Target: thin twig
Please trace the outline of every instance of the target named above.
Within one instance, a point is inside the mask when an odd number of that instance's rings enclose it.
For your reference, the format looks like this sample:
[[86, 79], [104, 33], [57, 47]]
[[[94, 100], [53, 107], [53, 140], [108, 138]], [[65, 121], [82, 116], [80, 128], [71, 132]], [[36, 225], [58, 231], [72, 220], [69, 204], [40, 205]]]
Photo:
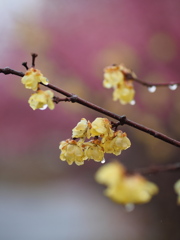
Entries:
[[145, 175], [150, 174], [156, 174], [160, 172], [175, 171], [180, 169], [180, 162], [176, 162], [178, 163], [174, 163], [165, 165], [153, 166], [145, 168], [141, 168], [134, 170], [133, 171], [133, 172], [137, 172]]
[[158, 87], [165, 87], [169, 86], [167, 87], [174, 85], [180, 85], [180, 82], [176, 82], [164, 83], [155, 83], [145, 82], [139, 79], [134, 77], [130, 74], [128, 73], [129, 74], [125, 74], [126, 81], [127, 80], [132, 80], [144, 86], [149, 87], [155, 86]]

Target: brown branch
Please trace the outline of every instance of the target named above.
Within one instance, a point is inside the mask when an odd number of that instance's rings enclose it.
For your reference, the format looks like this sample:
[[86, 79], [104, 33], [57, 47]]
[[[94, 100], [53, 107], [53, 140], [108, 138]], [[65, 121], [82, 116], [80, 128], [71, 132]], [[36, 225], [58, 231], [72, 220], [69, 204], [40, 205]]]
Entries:
[[145, 82], [139, 79], [134, 77], [130, 74], [128, 73], [129, 74], [125, 74], [126, 81], [127, 80], [132, 80], [144, 86], [149, 87], [155, 86], [158, 87], [168, 87], [174, 85], [180, 85], [180, 82], [176, 82], [164, 83], [155, 83]]
[[150, 174], [156, 174], [162, 172], [172, 171], [176, 171], [180, 169], [180, 162], [176, 163], [174, 163], [165, 165], [153, 166], [145, 168], [141, 168], [139, 169], [133, 170], [133, 172], [137, 172], [145, 175]]
[[[41, 83], [42, 85], [51, 89], [69, 98], [71, 102], [75, 102], [94, 110], [105, 115], [117, 120], [118, 120], [120, 126], [125, 124], [132, 127], [144, 132], [145, 132], [161, 140], [177, 147], [180, 147], [180, 142], [169, 137], [165, 135], [154, 130], [132, 121], [126, 118], [126, 116], [120, 116], [114, 113], [100, 107], [77, 96], [77, 95], [72, 94], [51, 84], [45, 85]], [[23, 77], [24, 75], [24, 73], [13, 70], [9, 68], [0, 68], [0, 73], [17, 75], [18, 76]]]

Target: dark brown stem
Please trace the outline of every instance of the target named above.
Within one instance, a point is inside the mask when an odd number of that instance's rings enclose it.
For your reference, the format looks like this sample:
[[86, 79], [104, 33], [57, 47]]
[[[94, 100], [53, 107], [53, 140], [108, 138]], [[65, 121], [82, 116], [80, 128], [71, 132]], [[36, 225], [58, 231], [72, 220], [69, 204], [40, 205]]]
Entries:
[[[107, 116], [117, 120], [119, 121], [119, 125], [123, 125], [125, 124], [132, 127], [144, 132], [145, 132], [161, 140], [177, 147], [180, 147], [180, 142], [169, 137], [165, 135], [154, 130], [132, 121], [126, 118], [126, 116], [120, 116], [114, 113], [100, 107], [94, 104], [83, 99], [78, 97], [78, 96], [65, 91], [62, 89], [56, 87], [51, 84], [45, 85], [41, 83], [43, 85], [69, 98], [71, 102], [75, 102], [94, 110]], [[9, 74], [11, 74], [23, 77], [24, 75], [24, 73], [13, 70], [9, 68], [6, 68], [2, 69], [1, 67], [0, 72], [0, 73]]]
[[180, 162], [176, 163], [175, 163], [164, 165], [154, 166], [146, 168], [142, 168], [134, 170], [133, 172], [137, 172], [145, 175], [152, 174], [156, 174], [160, 172], [175, 171], [180, 169]]
[[34, 69], [35, 65], [35, 59], [37, 58], [38, 54], [34, 53], [31, 54], [32, 58], [32, 66]]
[[27, 65], [27, 62], [23, 62], [22, 64], [26, 69], [27, 71], [29, 69]]
[[149, 87], [155, 86], [158, 87], [165, 87], [173, 85], [177, 84], [175, 85], [180, 85], [180, 82], [163, 83], [155, 83], [145, 82], [137, 78], [135, 78], [130, 74], [125, 74], [126, 81], [127, 80], [133, 80], [133, 81], [138, 83], [144, 86]]

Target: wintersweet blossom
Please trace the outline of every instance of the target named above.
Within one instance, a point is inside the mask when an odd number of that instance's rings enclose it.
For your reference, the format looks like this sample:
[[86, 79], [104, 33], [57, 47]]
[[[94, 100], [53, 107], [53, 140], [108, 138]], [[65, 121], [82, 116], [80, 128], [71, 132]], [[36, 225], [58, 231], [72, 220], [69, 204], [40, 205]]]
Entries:
[[90, 123], [84, 118], [82, 118], [80, 122], [76, 125], [76, 127], [72, 129], [72, 138], [90, 138], [90, 134], [89, 125]]
[[78, 142], [74, 140], [68, 139], [65, 141], [61, 141], [60, 144], [59, 149], [61, 150], [60, 159], [63, 161], [67, 161], [68, 164], [71, 165], [74, 163], [76, 163], [78, 165], [82, 165], [84, 164], [84, 160], [88, 159], [87, 158], [85, 155], [81, 144], [83, 143], [79, 142]]
[[116, 87], [118, 83], [119, 84], [122, 84], [124, 80], [124, 74], [120, 71], [119, 66], [115, 65], [111, 65], [113, 66], [109, 66], [104, 69], [104, 78], [103, 85], [104, 87], [109, 88]]
[[133, 87], [133, 85], [132, 80], [126, 78], [127, 74], [128, 76], [132, 76], [132, 79], [137, 77], [136, 76], [130, 69], [128, 69], [122, 65], [111, 65], [113, 66], [106, 67], [104, 70], [104, 77], [103, 86], [107, 88], [114, 88], [113, 95], [113, 99], [114, 101], [119, 100], [121, 104], [125, 104], [129, 103], [134, 99], [135, 91]]
[[95, 175], [95, 179], [98, 183], [103, 184], [108, 186], [115, 185], [124, 175], [126, 170], [125, 169], [118, 161], [113, 161], [113, 162], [105, 164], [101, 167], [98, 170]]
[[[153, 195], [158, 193], [158, 188], [154, 183], [150, 182], [142, 176], [139, 174], [128, 174], [125, 169], [121, 164], [116, 162], [116, 163], [112, 162], [101, 167], [97, 172], [95, 177], [97, 182], [107, 185], [107, 189], [105, 190], [104, 194], [112, 200], [118, 202], [116, 203], [125, 204], [133, 203], [136, 204], [140, 204], [145, 203], [150, 201]], [[119, 166], [121, 167], [117, 167], [117, 164], [121, 165]]]
[[90, 132], [92, 137], [93, 136], [99, 136], [103, 138], [102, 141], [103, 143], [104, 141], [107, 137], [112, 137], [114, 133], [115, 132], [111, 129], [112, 127], [112, 126], [109, 120], [105, 118], [98, 118], [100, 117], [97, 118], [92, 122]]
[[43, 108], [45, 106], [49, 107], [49, 109], [53, 110], [55, 106], [53, 101], [53, 97], [54, 95], [52, 91], [51, 90], [41, 91], [43, 90], [38, 90], [36, 93], [32, 94], [28, 101], [28, 104], [29, 102], [31, 108], [34, 110]]
[[104, 158], [104, 151], [102, 147], [101, 146], [101, 141], [98, 139], [94, 139], [96, 140], [92, 140], [88, 142], [86, 142], [83, 144], [84, 148], [84, 152], [85, 156], [89, 159], [92, 159], [97, 162], [101, 162]]
[[177, 200], [177, 204], [180, 205], [180, 178], [174, 185], [174, 189], [178, 196]]
[[25, 86], [25, 88], [29, 89], [33, 89], [31, 90], [36, 91], [38, 88], [38, 84], [40, 83], [44, 83], [42, 84], [48, 85], [48, 81], [47, 78], [44, 77], [40, 71], [40, 70], [33, 68], [31, 68], [27, 70], [24, 76], [21, 80], [21, 81]]
[[134, 99], [135, 91], [133, 87], [132, 82], [128, 81], [126, 81], [122, 84], [121, 85], [117, 85], [117, 86], [114, 90], [113, 95], [113, 99], [114, 101], [119, 100], [121, 104], [124, 104], [122, 105], [129, 103]]
[[115, 132], [113, 137], [110, 137], [106, 139], [104, 143], [101, 145], [106, 153], [112, 153], [116, 155], [120, 155], [122, 150], [125, 150], [131, 146], [131, 143], [129, 139], [126, 134], [119, 130]]

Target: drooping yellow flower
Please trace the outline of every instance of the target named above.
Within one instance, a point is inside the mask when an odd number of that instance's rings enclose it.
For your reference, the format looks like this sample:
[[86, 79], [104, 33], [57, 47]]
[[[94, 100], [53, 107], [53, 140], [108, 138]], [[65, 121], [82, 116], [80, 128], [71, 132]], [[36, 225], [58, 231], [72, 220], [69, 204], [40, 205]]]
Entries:
[[35, 90], [33, 91], [37, 91], [38, 87], [39, 82], [40, 83], [44, 83], [42, 84], [48, 85], [48, 81], [47, 78], [45, 78], [39, 70], [34, 68], [29, 68], [31, 69], [28, 69], [24, 76], [21, 80], [21, 81], [25, 86], [25, 88]]
[[106, 139], [104, 143], [101, 145], [106, 153], [112, 153], [116, 155], [120, 155], [122, 150], [125, 150], [131, 146], [131, 142], [130, 141], [126, 134], [119, 130], [115, 132], [113, 137], [110, 137]]
[[123, 177], [126, 171], [124, 167], [116, 161], [113, 162], [105, 164], [101, 167], [98, 170], [95, 175], [95, 179], [98, 183], [103, 184], [109, 186], [116, 185], [119, 180]]
[[79, 166], [84, 164], [84, 160], [88, 159], [87, 158], [84, 153], [81, 143], [77, 142], [74, 140], [69, 139], [65, 141], [61, 141], [60, 144], [59, 149], [61, 150], [60, 159], [63, 161], [67, 161], [68, 164], [71, 165], [74, 163], [75, 163]]
[[[134, 99], [135, 91], [133, 87], [132, 80], [129, 79], [129, 77], [136, 78], [136, 75], [129, 69], [128, 69], [122, 65], [114, 65], [106, 68], [105, 67], [104, 73], [104, 77], [103, 86], [107, 88], [114, 88], [113, 97], [113, 99], [114, 101], [119, 100], [121, 104], [125, 104], [129, 103]], [[128, 80], [127, 78], [128, 75]]]
[[174, 185], [174, 189], [178, 196], [177, 200], [177, 204], [180, 205], [180, 178]]
[[111, 65], [113, 66], [109, 66], [104, 69], [104, 78], [103, 85], [104, 87], [109, 88], [116, 87], [118, 83], [119, 84], [122, 84], [124, 80], [124, 74], [120, 71], [119, 66], [115, 65]]
[[72, 138], [90, 138], [90, 134], [89, 125], [90, 123], [84, 118], [83, 117], [79, 123], [78, 123], [76, 127], [72, 129]]
[[104, 158], [104, 151], [102, 147], [101, 146], [101, 141], [98, 139], [94, 140], [92, 140], [88, 142], [85, 142], [83, 145], [84, 149], [84, 153], [85, 155], [88, 159], [92, 159], [97, 162], [99, 162], [103, 160]]
[[153, 195], [157, 193], [158, 191], [158, 187], [153, 183], [146, 180], [145, 178], [140, 175], [136, 174], [137, 175], [128, 176], [128, 175], [125, 177], [117, 184], [107, 188], [105, 191], [105, 195], [114, 201], [115, 201], [122, 204], [135, 203], [135, 204], [146, 203], [150, 201]]
[[43, 90], [38, 90], [36, 93], [32, 94], [28, 101], [28, 102], [30, 105], [30, 106], [33, 110], [40, 109], [47, 106], [48, 108], [49, 106], [49, 109], [53, 110], [55, 106], [53, 101], [53, 97], [54, 95], [52, 91], [51, 90], [41, 91]]
[[[97, 182], [107, 185], [107, 188], [104, 193], [108, 197], [112, 200], [117, 202], [121, 204], [126, 204], [133, 203], [138, 204], [145, 203], [150, 201], [153, 195], [158, 193], [158, 188], [154, 183], [150, 182], [139, 174], [128, 174], [122, 165], [118, 163], [112, 163], [114, 162], [107, 164], [108, 166], [105, 165], [100, 168], [97, 172], [95, 177]], [[118, 168], [117, 164], [121, 165]]]
[[114, 133], [114, 131], [110, 128], [112, 128], [111, 124], [109, 120], [105, 118], [98, 118], [100, 117], [97, 118], [92, 122], [90, 132], [92, 137], [93, 136], [98, 136], [102, 137], [102, 142], [104, 142], [107, 137], [112, 137]]
[[113, 99], [114, 101], [119, 100], [121, 104], [124, 104], [122, 105], [129, 103], [134, 99], [135, 91], [131, 82], [129, 81], [127, 81], [122, 84], [117, 86], [114, 90], [113, 95]]

